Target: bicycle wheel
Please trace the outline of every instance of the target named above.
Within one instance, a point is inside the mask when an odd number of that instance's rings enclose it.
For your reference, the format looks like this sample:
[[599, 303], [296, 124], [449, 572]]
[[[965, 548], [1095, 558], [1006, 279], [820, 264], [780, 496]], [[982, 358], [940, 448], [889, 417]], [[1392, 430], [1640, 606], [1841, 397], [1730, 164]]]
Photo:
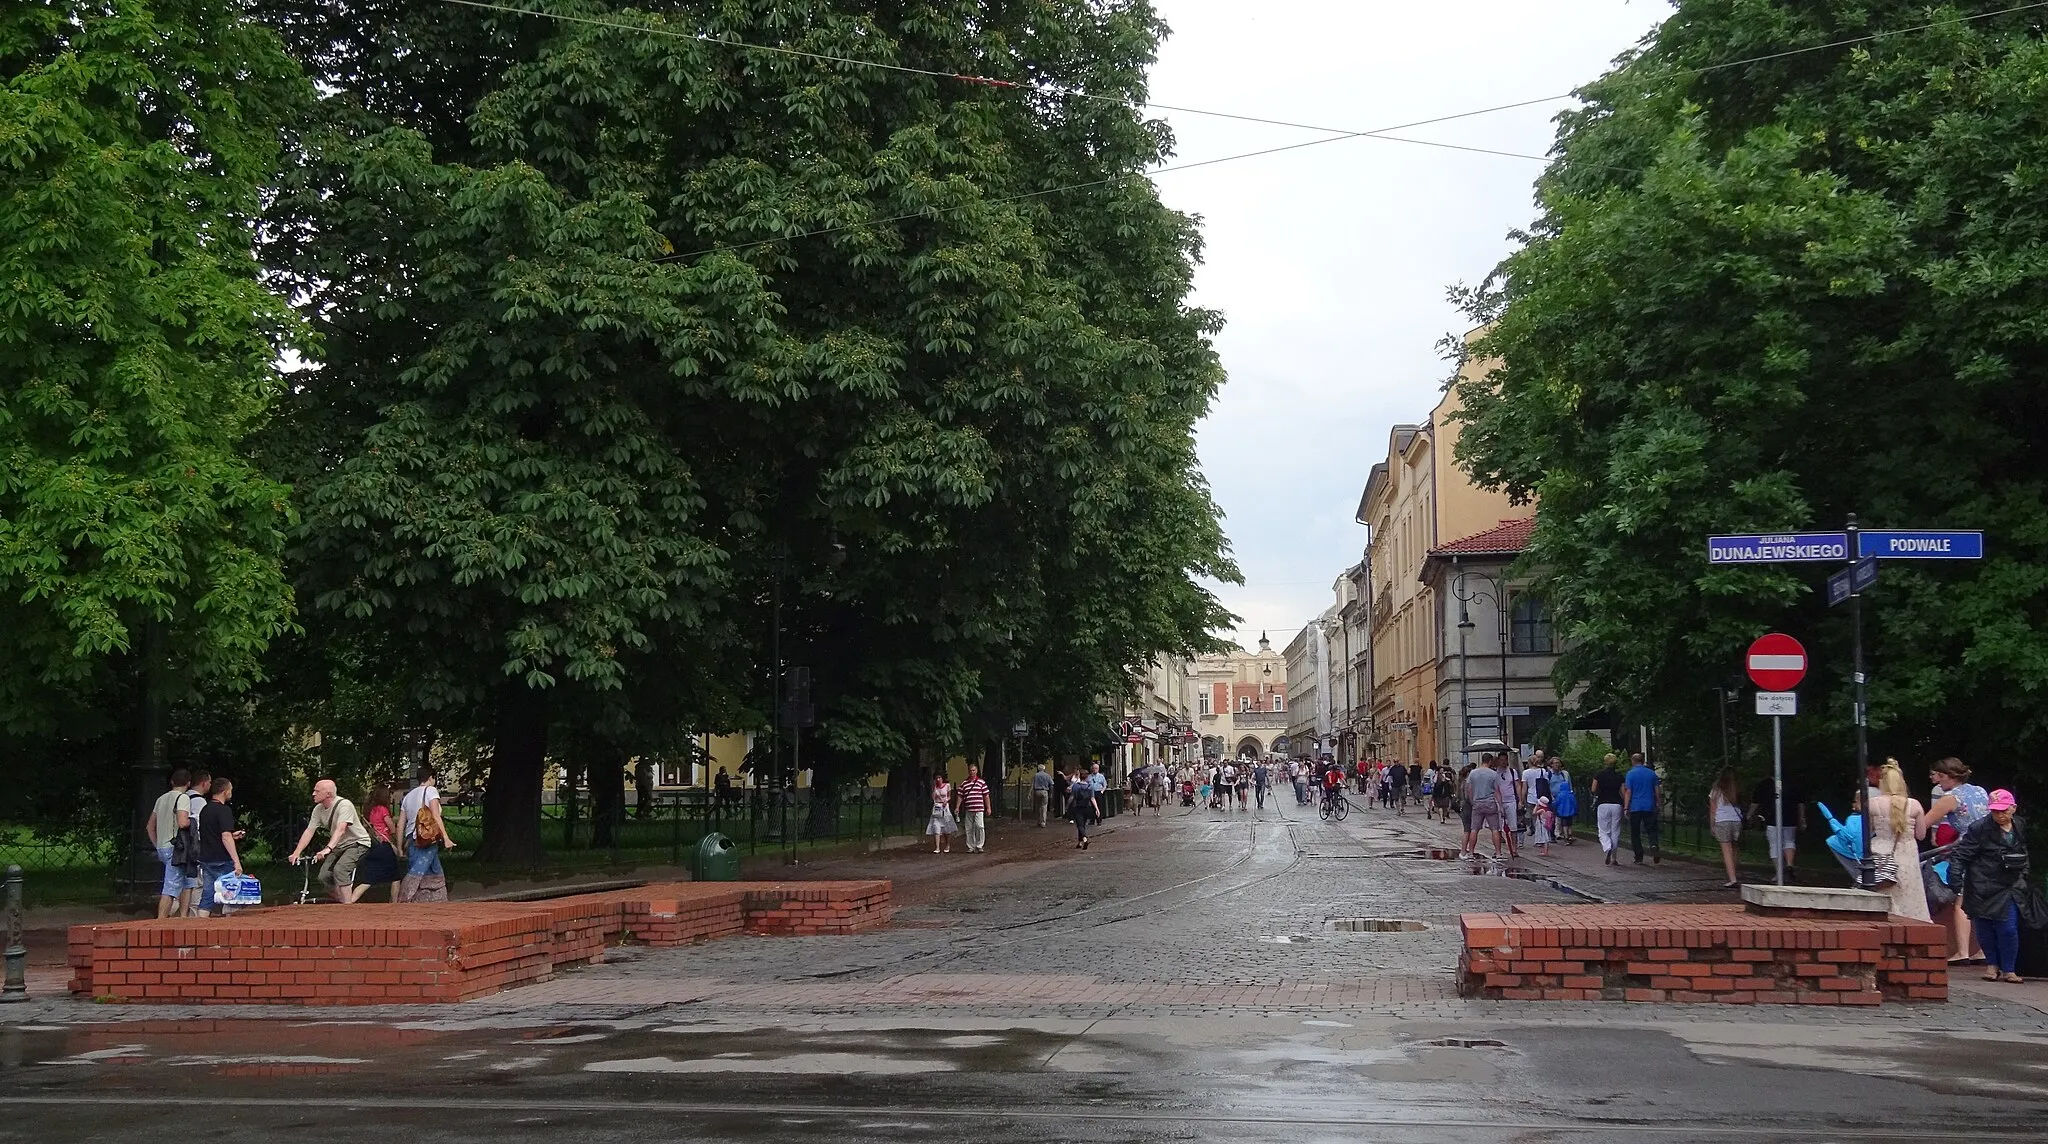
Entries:
[[1321, 802], [1319, 808], [1319, 818], [1325, 821], [1330, 820], [1335, 812], [1333, 800], [1326, 796]]
[[1339, 821], [1343, 820], [1347, 817], [1349, 808], [1348, 800], [1340, 794], [1335, 801], [1334, 814], [1334, 818]]

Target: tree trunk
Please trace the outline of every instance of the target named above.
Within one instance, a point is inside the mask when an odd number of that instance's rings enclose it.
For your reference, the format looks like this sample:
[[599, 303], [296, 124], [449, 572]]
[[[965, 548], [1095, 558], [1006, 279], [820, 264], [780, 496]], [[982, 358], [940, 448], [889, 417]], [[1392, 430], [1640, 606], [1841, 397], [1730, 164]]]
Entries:
[[914, 760], [907, 760], [889, 768], [884, 794], [884, 820], [889, 825], [899, 827], [907, 826], [919, 820], [921, 812], [917, 802], [924, 792], [919, 789], [917, 768]]
[[501, 697], [494, 730], [493, 754], [484, 799], [483, 839], [478, 849], [478, 860], [518, 865], [537, 865], [545, 855], [540, 832], [542, 782], [548, 734], [548, 706], [544, 693], [525, 688], [508, 688]]

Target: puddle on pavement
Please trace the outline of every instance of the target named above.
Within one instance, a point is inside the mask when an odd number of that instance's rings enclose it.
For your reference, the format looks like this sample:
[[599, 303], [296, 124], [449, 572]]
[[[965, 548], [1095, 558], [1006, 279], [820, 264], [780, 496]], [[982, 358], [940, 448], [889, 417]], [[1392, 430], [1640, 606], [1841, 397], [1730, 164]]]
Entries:
[[1428, 930], [1429, 926], [1423, 922], [1405, 919], [1367, 918], [1327, 918], [1325, 922], [1325, 929], [1332, 932], [1357, 933], [1399, 933], [1422, 932]]
[[587, 1062], [582, 1067], [583, 1071], [601, 1073], [639, 1073], [694, 1074], [733, 1073], [805, 1075], [894, 1075], [957, 1071], [961, 1064], [951, 1060], [931, 1058], [886, 1057], [863, 1053], [832, 1052], [828, 1053], [800, 1053], [758, 1057], [748, 1053], [726, 1053], [707, 1058], [674, 1058], [663, 1056]]
[[1469, 876], [1507, 878], [1541, 884], [1569, 897], [1591, 904], [1604, 904], [1607, 900], [1599, 896], [1572, 886], [1556, 876], [1542, 873], [1494, 859], [1467, 860], [1460, 872]]

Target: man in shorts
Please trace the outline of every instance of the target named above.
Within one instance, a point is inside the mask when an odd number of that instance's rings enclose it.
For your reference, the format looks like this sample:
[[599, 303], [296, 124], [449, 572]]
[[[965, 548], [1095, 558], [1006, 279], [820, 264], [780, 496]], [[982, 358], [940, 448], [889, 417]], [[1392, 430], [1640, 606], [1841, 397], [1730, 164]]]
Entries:
[[1470, 809], [1470, 824], [1463, 838], [1462, 857], [1476, 857], [1480, 832], [1491, 832], [1495, 857], [1500, 857], [1504, 844], [1502, 809], [1502, 778], [1493, 756], [1485, 756], [1465, 779], [1465, 796]]
[[189, 827], [189, 772], [183, 767], [170, 772], [168, 790], [156, 800], [144, 828], [164, 870], [156, 917], [163, 919], [176, 916], [182, 905], [184, 893], [189, 884], [181, 868], [173, 860], [173, 845], [176, 835]]
[[296, 864], [305, 849], [322, 830], [328, 833], [328, 843], [311, 857], [320, 863], [317, 876], [336, 902], [348, 903], [354, 900], [353, 886], [356, 867], [370, 847], [370, 835], [350, 801], [339, 796], [335, 782], [324, 778], [316, 782], [314, 788], [314, 808], [308, 824], [288, 860]]

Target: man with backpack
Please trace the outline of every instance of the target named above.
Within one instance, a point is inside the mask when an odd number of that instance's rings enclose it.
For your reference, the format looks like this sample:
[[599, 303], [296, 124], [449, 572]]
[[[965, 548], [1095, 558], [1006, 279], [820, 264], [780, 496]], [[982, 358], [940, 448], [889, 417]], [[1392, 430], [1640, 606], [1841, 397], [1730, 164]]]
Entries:
[[164, 868], [164, 873], [157, 908], [157, 918], [163, 919], [175, 916], [181, 904], [186, 884], [181, 865], [173, 862], [176, 835], [189, 826], [189, 799], [190, 777], [186, 768], [176, 768], [169, 774], [169, 789], [157, 799], [145, 824], [145, 832]]
[[202, 769], [192, 771], [186, 797], [184, 823], [173, 838], [173, 860], [179, 866], [184, 886], [179, 898], [176, 914], [188, 917], [199, 915], [203, 873], [202, 868], [200, 821], [211, 791], [213, 781], [210, 773]]
[[424, 763], [415, 772], [415, 785], [402, 799], [399, 818], [407, 855], [407, 870], [401, 881], [397, 897], [399, 902], [444, 902], [448, 900], [445, 874], [441, 860], [442, 850], [456, 848], [446, 829], [434, 767]]

